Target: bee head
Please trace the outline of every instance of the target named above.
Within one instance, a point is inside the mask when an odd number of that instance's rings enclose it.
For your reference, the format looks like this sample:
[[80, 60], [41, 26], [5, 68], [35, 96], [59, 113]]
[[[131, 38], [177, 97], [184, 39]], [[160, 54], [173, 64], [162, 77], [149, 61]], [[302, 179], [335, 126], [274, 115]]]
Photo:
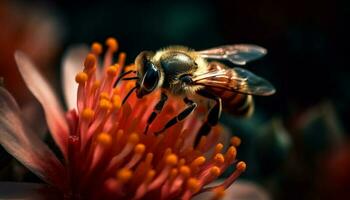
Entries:
[[158, 85], [160, 77], [160, 71], [156, 65], [151, 60], [154, 54], [153, 52], [146, 51], [142, 51], [137, 57], [135, 61], [135, 62], [137, 69], [137, 75], [139, 79], [138, 80], [136, 84], [137, 87], [136, 92], [138, 98], [141, 98], [146, 95], [150, 93], [156, 89]]

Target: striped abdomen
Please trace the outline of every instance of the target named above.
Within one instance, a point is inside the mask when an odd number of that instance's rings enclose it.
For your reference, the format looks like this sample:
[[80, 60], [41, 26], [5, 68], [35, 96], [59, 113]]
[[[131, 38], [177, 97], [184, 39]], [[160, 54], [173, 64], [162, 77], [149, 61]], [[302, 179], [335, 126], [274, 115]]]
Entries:
[[252, 95], [243, 94], [229, 91], [223, 89], [217, 88], [206, 88], [209, 90], [213, 93], [218, 96], [222, 99], [223, 109], [225, 111], [231, 114], [241, 116], [249, 116], [253, 113], [254, 109], [254, 104], [253, 100]]

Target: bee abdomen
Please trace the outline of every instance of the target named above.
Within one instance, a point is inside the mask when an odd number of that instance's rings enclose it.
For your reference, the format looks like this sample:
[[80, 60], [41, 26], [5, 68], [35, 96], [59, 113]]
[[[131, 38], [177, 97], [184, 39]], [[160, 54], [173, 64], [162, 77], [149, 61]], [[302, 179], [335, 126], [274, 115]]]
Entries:
[[250, 95], [243, 94], [231, 92], [223, 90], [213, 90], [214, 93], [220, 97], [221, 97], [223, 104], [223, 110], [233, 115], [249, 117], [253, 112], [254, 110], [254, 106], [253, 97]]

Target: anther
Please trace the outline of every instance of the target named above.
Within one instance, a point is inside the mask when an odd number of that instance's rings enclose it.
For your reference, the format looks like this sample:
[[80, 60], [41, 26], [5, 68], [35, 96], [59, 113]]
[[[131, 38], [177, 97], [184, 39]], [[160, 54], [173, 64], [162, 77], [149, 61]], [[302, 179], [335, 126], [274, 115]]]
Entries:
[[112, 104], [109, 100], [103, 99], [102, 98], [99, 102], [99, 107], [104, 110], [108, 110], [112, 108]]
[[214, 160], [219, 164], [223, 164], [225, 161], [224, 157], [221, 153], [217, 153], [214, 157]]
[[95, 114], [93, 110], [89, 108], [86, 108], [82, 111], [81, 116], [82, 118], [86, 120], [90, 120], [94, 117], [94, 113]]
[[92, 91], [93, 91], [97, 90], [100, 86], [101, 84], [99, 80], [95, 80], [92, 86]]
[[229, 161], [233, 161], [235, 158], [237, 154], [237, 151], [235, 147], [234, 146], [230, 146], [226, 153], [226, 157], [225, 155], [226, 159], [228, 159]]
[[119, 95], [113, 95], [112, 99], [113, 107], [113, 108], [118, 109], [121, 107], [121, 102], [122, 104], [121, 99]]
[[173, 154], [171, 154], [167, 156], [166, 159], [166, 164], [173, 166], [177, 164], [178, 160], [178, 159], [177, 155]]
[[106, 71], [109, 76], [113, 77], [117, 75], [117, 68], [118, 70], [117, 66], [111, 66], [109, 67], [108, 67]]
[[219, 187], [213, 190], [214, 195], [212, 199], [214, 200], [218, 200], [223, 198], [225, 194], [225, 188], [223, 187]]
[[221, 171], [219, 167], [215, 166], [214, 166], [210, 168], [210, 174], [216, 177], [220, 175]]
[[199, 181], [195, 178], [189, 178], [187, 182], [187, 188], [193, 193], [195, 193], [199, 191], [200, 189], [200, 185]]
[[137, 133], [133, 133], [129, 136], [128, 141], [130, 143], [135, 144], [139, 142], [139, 135]]
[[88, 77], [88, 75], [84, 72], [80, 72], [76, 75], [75, 80], [78, 84], [83, 84], [87, 81]]
[[111, 37], [112, 38], [108, 38], [106, 41], [106, 45], [110, 48], [108, 49], [111, 50], [113, 52], [117, 51], [118, 47], [118, 43], [116, 39]]
[[245, 162], [241, 161], [237, 163], [236, 168], [238, 171], [242, 172], [246, 170], [246, 166], [247, 167]]
[[101, 92], [99, 96], [100, 98], [100, 100], [105, 99], [105, 100], [109, 100], [109, 94], [106, 92]]
[[180, 169], [180, 174], [185, 177], [186, 177], [186, 178], [190, 176], [191, 172], [190, 168], [188, 166], [184, 165], [185, 166], [181, 166]]
[[91, 52], [97, 55], [101, 54], [102, 52], [102, 45], [100, 43], [96, 42], [94, 42], [91, 46]]
[[94, 67], [96, 62], [96, 58], [95, 55], [90, 53], [90, 55], [89, 53], [85, 59], [85, 62], [84, 63], [85, 69], [90, 69]]
[[145, 150], [145, 145], [143, 144], [137, 144], [134, 149], [134, 152], [137, 154], [143, 154]]
[[233, 146], [238, 147], [241, 143], [241, 139], [238, 137], [237, 136], [233, 136], [230, 141]]
[[204, 156], [201, 156], [192, 161], [191, 166], [190, 164], [191, 168], [197, 167], [205, 163], [206, 160]]
[[112, 137], [110, 136], [111, 135], [105, 132], [103, 132], [99, 134], [97, 138], [97, 141], [102, 144], [105, 145], [110, 145], [112, 141]]
[[124, 183], [128, 181], [132, 176], [132, 174], [133, 174], [131, 170], [126, 168], [123, 168], [117, 172], [117, 178], [120, 182]]

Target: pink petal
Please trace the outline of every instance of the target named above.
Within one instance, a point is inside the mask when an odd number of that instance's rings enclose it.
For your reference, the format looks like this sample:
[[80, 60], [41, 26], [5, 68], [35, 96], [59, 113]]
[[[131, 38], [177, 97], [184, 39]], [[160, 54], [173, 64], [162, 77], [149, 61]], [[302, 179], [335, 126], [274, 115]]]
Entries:
[[65, 156], [67, 155], [68, 133], [68, 126], [64, 116], [63, 110], [53, 90], [45, 79], [40, 73], [30, 60], [24, 53], [17, 51], [15, 54], [15, 59], [19, 70], [27, 86], [32, 93], [42, 105], [45, 113], [47, 123], [53, 137], [53, 138]]
[[34, 99], [25, 104], [21, 107], [22, 115], [23, 119], [27, 126], [31, 128], [40, 138], [44, 138], [48, 130], [47, 125], [45, 121], [45, 116], [42, 108], [39, 102]]
[[32, 200], [41, 200], [50, 199], [55, 200], [62, 199], [62, 195], [60, 198], [60, 194], [55, 190], [47, 185], [34, 183], [27, 183], [5, 182], [0, 182], [0, 199], [11, 199]]
[[69, 110], [76, 108], [77, 103], [77, 93], [78, 85], [75, 81], [75, 77], [78, 72], [82, 71], [84, 67], [83, 66], [84, 60], [89, 51], [88, 47], [84, 45], [79, 45], [81, 46], [76, 46], [69, 48], [63, 59], [63, 65], [61, 69], [61, 75], [63, 90], [64, 95], [67, 106]]
[[65, 170], [61, 163], [43, 141], [41, 141], [37, 134], [33, 133], [31, 129], [25, 126], [20, 115], [20, 110], [14, 99], [4, 88], [0, 87], [0, 144], [19, 161], [39, 177], [45, 181], [62, 189], [64, 185], [64, 181], [66, 180], [66, 175]]

